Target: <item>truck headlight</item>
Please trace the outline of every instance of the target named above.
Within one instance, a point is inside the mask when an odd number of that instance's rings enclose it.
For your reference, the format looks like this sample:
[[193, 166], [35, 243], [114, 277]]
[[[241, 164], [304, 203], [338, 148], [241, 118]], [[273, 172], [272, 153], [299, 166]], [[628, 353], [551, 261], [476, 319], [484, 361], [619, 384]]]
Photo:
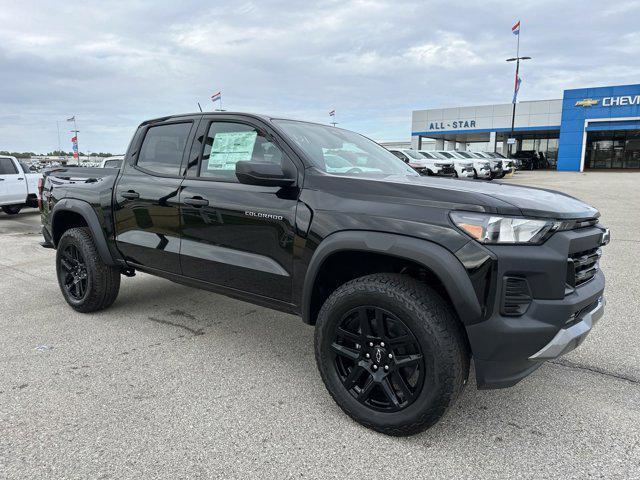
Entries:
[[468, 235], [480, 243], [489, 244], [542, 244], [555, 231], [560, 227], [560, 222], [550, 220], [532, 219], [520, 217], [511, 217], [471, 212], [451, 212], [450, 217], [454, 224]]

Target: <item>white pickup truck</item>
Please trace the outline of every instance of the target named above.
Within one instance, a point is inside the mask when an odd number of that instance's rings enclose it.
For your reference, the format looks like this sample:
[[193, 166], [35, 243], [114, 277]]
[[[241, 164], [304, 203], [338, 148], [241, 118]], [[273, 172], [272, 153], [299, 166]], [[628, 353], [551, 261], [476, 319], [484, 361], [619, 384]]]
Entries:
[[43, 176], [39, 173], [30, 173], [29, 167], [19, 161], [15, 157], [5, 156], [0, 156], [0, 206], [5, 213], [9, 215], [16, 215], [24, 206], [33, 207], [37, 207], [38, 180]]

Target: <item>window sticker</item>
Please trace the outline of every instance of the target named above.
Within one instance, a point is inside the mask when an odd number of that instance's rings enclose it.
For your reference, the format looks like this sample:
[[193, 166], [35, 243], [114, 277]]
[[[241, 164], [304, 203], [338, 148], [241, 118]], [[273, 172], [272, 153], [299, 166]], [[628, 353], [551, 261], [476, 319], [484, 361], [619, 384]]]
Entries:
[[249, 132], [221, 132], [215, 134], [214, 141], [211, 150], [207, 167], [208, 170], [235, 170], [235, 164], [239, 161], [251, 161], [257, 134], [256, 130]]

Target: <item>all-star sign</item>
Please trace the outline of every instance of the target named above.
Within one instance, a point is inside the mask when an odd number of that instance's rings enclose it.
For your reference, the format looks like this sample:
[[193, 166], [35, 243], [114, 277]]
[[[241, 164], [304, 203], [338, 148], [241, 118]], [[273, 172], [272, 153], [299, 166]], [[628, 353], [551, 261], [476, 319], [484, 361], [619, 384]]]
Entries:
[[428, 125], [428, 130], [452, 130], [463, 129], [476, 128], [476, 120], [455, 120], [457, 121], [443, 122], [430, 122]]

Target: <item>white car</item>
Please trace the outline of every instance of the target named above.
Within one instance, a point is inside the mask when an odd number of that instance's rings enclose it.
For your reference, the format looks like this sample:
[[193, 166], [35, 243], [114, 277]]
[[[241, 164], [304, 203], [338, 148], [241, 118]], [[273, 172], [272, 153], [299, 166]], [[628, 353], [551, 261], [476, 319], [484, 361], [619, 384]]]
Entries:
[[458, 152], [463, 153], [470, 155], [474, 158], [483, 159], [489, 161], [491, 166], [491, 174], [492, 178], [503, 178], [507, 172], [503, 169], [503, 163], [502, 159], [489, 156], [483, 152]]
[[473, 174], [472, 173], [473, 178], [486, 179], [491, 179], [491, 169], [490, 162], [487, 160], [479, 159], [470, 155], [466, 155], [467, 152], [461, 152], [449, 150], [440, 150], [435, 152], [446, 158], [452, 159], [456, 165], [460, 165], [460, 168], [468, 169], [469, 162], [472, 164]]
[[381, 170], [374, 168], [360, 166], [352, 164], [346, 159], [338, 155], [325, 153], [324, 158], [326, 170], [329, 173], [345, 174], [354, 173], [381, 173]]
[[426, 156], [425, 153], [410, 149], [389, 149], [390, 152], [402, 160], [414, 169], [423, 175], [452, 176], [456, 174], [451, 161], [440, 158], [435, 158], [428, 153]]
[[429, 151], [428, 153], [432, 155], [435, 158], [439, 158], [451, 164], [455, 172], [454, 176], [458, 178], [474, 178], [475, 174], [473, 165], [472, 161], [463, 160], [454, 156], [451, 158], [445, 155], [443, 155], [441, 151]]
[[431, 162], [433, 162], [433, 170], [436, 175], [445, 176], [451, 176], [456, 177], [460, 176], [456, 164], [450, 159], [438, 155], [432, 151], [419, 150], [417, 151], [421, 154]]
[[7, 156], [0, 156], [0, 206], [5, 213], [9, 215], [17, 215], [24, 206], [37, 207], [38, 181], [42, 176], [40, 173], [30, 173], [29, 166], [19, 161], [15, 157]]
[[475, 152], [483, 157], [491, 160], [492, 161], [502, 161], [502, 169], [505, 175], [508, 174], [512, 174], [516, 171], [516, 166], [514, 160], [505, 158], [504, 156], [497, 152]]
[[124, 160], [124, 156], [111, 156], [113, 157], [108, 157], [101, 161], [100, 168], [121, 168], [123, 160]]

